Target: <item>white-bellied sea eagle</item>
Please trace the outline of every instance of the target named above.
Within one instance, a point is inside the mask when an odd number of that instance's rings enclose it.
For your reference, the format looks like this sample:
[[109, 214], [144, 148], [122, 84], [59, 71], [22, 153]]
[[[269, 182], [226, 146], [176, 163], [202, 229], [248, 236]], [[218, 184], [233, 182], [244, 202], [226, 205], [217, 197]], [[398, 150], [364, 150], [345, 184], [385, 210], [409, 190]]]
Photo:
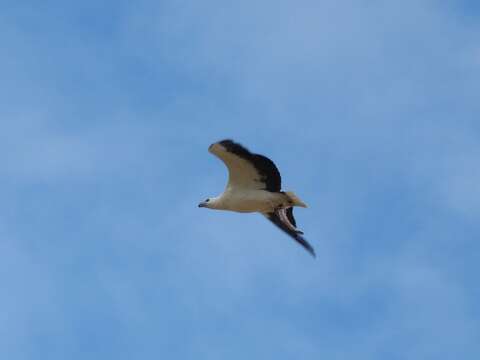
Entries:
[[297, 229], [293, 213], [293, 206], [308, 207], [292, 192], [281, 192], [281, 176], [275, 164], [265, 156], [252, 153], [246, 148], [230, 139], [226, 139], [210, 145], [208, 150], [223, 161], [229, 170], [229, 179], [225, 191], [220, 196], [209, 198], [202, 202], [197, 206], [213, 209], [240, 212], [260, 212], [274, 224], [289, 235], [307, 250], [311, 255], [315, 256], [314, 248], [303, 238], [303, 232]]

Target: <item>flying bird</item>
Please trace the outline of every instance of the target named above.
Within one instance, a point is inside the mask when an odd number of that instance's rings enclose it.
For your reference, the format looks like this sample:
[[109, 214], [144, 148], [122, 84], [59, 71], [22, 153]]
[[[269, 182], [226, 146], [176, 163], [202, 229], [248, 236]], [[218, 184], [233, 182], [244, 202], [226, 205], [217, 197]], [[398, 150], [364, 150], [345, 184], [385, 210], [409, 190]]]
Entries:
[[252, 153], [243, 146], [230, 139], [226, 139], [210, 145], [208, 150], [224, 162], [229, 172], [229, 179], [225, 190], [220, 196], [209, 198], [202, 202], [198, 206], [212, 209], [232, 211], [244, 213], [259, 212], [279, 228], [284, 231], [308, 251], [315, 258], [315, 252], [313, 248], [303, 237], [303, 232], [297, 229], [295, 219], [293, 215], [293, 207], [308, 207], [294, 193], [281, 191], [281, 176], [275, 164], [268, 158], [262, 155]]

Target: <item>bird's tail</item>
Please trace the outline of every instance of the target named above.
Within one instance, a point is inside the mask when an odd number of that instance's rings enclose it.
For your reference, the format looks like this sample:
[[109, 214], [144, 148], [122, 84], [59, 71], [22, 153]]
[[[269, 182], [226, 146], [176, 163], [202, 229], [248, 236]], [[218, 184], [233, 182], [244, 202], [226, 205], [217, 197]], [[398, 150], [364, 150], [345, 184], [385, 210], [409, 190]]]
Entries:
[[295, 195], [296, 194], [290, 191], [288, 191], [284, 193], [289, 199], [292, 203], [293, 206], [297, 206], [307, 208], [307, 205]]

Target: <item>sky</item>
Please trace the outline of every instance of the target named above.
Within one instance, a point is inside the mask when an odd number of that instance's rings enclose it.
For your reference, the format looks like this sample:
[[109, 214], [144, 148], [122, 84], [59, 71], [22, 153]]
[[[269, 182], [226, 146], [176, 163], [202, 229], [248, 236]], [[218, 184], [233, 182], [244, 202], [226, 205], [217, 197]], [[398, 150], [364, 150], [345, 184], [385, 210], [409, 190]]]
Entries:
[[[215, 0], [193, 1], [5, 1], [0, 2], [0, 283], [0, 358], [9, 360], [64, 359], [386, 359], [478, 359], [480, 355], [480, 265], [480, 119], [480, 7], [478, 1], [277, 0], [229, 2]], [[310, 207], [296, 210], [297, 223], [317, 251], [316, 260], [259, 214], [240, 214], [199, 209], [196, 204], [223, 191], [228, 174], [222, 163], [206, 151], [210, 143], [229, 137], [274, 160], [281, 172], [284, 190], [294, 190]]]

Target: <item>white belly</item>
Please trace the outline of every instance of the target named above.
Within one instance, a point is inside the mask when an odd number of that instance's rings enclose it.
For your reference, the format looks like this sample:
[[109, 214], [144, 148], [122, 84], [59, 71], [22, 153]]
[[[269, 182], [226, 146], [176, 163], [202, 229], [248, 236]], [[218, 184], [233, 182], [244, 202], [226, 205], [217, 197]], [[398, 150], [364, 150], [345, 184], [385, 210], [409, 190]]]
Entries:
[[240, 212], [271, 212], [280, 206], [281, 206], [284, 200], [282, 194], [269, 192], [264, 190], [251, 190], [247, 191], [239, 191], [233, 192], [227, 191], [223, 196], [225, 210]]

